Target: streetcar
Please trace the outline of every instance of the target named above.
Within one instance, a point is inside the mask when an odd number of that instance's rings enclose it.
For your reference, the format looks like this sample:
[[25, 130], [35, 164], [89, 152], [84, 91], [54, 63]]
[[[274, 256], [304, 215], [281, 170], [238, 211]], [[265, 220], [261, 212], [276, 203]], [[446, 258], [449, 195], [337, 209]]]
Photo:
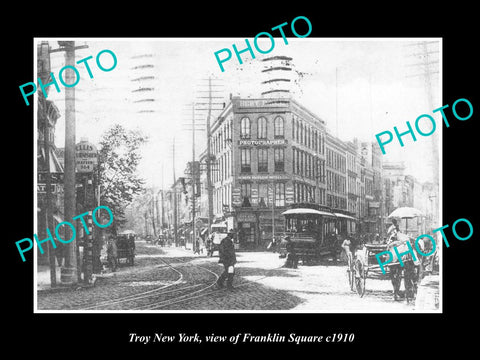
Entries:
[[282, 213], [285, 218], [285, 232], [280, 245], [280, 256], [284, 258], [287, 254], [287, 244], [291, 241], [296, 257], [304, 263], [319, 259], [326, 256], [330, 256], [336, 262], [342, 250], [341, 245], [343, 240], [349, 231], [354, 227], [351, 222], [355, 223], [355, 218], [348, 215], [334, 212], [327, 207], [316, 204], [302, 203], [291, 205], [291, 208]]

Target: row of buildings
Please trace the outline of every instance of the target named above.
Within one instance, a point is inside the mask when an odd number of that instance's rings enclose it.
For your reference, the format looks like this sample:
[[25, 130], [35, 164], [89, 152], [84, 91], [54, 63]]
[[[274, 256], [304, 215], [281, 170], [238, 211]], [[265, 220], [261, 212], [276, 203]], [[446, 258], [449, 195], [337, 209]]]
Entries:
[[[213, 122], [210, 129], [211, 191], [213, 203], [213, 222], [225, 222], [229, 228], [241, 233], [240, 248], [263, 248], [274, 236], [284, 231], [284, 220], [282, 214], [291, 204], [304, 202], [320, 204], [356, 220], [347, 231], [372, 235], [384, 233], [388, 222], [387, 215], [399, 206], [412, 206], [418, 208], [428, 215], [422, 226], [428, 228], [438, 221], [438, 189], [431, 184], [421, 184], [413, 177], [405, 174], [404, 164], [382, 164], [382, 155], [376, 142], [344, 141], [331, 134], [323, 120], [290, 97], [274, 97], [249, 98], [231, 97], [221, 113]], [[206, 173], [207, 155], [205, 150], [194, 167], [199, 171], [191, 172], [192, 165], [188, 163], [185, 177], [181, 177], [164, 195], [167, 223], [172, 227], [176, 213], [178, 226], [191, 224], [191, 197], [196, 196], [196, 214], [200, 228], [208, 222], [208, 190]], [[409, 223], [409, 231], [418, 231], [421, 225]]]

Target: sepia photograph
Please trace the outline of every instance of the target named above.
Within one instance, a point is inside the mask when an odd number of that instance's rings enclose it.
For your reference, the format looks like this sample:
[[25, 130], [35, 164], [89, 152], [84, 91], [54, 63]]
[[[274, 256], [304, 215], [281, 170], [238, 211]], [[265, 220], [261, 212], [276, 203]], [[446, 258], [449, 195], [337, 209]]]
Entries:
[[128, 38], [34, 37], [34, 81], [18, 86], [26, 106], [34, 107], [34, 236], [16, 243], [20, 259], [33, 264], [34, 313], [129, 313], [443, 313], [443, 254], [446, 238], [442, 230], [449, 221], [457, 239], [464, 240], [473, 234], [471, 222], [442, 217], [442, 135], [448, 126], [472, 116], [473, 106], [465, 96], [445, 106], [442, 89], [443, 46], [442, 37], [321, 38], [309, 36], [306, 18], [298, 16], [295, 27], [285, 27], [285, 37], [267, 27], [256, 37], [191, 38], [173, 37]]

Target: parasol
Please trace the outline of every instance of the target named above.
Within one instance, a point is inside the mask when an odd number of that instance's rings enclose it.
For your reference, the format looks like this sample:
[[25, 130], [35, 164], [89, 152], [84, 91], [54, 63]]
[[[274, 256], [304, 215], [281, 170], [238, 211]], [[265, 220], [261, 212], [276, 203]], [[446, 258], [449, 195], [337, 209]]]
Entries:
[[389, 215], [388, 214], [388, 218], [402, 218], [406, 219], [406, 231], [407, 233], [408, 225], [408, 219], [423, 216], [425, 216], [422, 211], [412, 207], [400, 207], [396, 209]]

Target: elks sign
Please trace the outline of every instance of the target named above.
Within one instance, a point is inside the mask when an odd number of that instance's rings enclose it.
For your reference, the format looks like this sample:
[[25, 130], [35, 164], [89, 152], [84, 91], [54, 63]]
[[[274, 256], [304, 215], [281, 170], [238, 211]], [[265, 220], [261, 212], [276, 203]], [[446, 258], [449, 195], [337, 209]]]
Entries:
[[98, 163], [98, 153], [96, 147], [92, 144], [87, 141], [82, 139], [80, 143], [76, 144], [76, 172], [93, 172], [94, 168]]

